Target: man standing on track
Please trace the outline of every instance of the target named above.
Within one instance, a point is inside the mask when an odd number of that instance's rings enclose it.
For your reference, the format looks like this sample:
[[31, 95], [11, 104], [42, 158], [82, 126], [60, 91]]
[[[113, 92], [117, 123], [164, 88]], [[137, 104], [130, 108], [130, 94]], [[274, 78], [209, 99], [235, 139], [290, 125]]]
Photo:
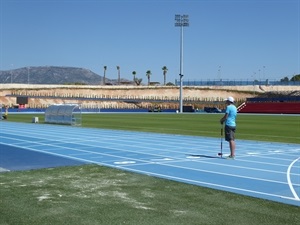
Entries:
[[228, 97], [226, 100], [226, 104], [227, 104], [225, 112], [225, 115], [220, 119], [220, 123], [223, 124], [225, 121], [225, 140], [230, 143], [229, 144], [230, 150], [230, 155], [226, 158], [229, 159], [235, 159], [235, 147], [236, 149], [235, 140], [236, 122], [237, 110], [236, 106], [234, 104], [234, 98], [232, 97]]

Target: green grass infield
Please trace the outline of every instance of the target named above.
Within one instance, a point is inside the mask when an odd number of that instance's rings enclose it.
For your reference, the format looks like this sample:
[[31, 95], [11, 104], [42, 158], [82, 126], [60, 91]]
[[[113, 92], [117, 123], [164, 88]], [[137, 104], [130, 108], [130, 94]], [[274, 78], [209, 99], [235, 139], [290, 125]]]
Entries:
[[[186, 113], [181, 114], [153, 113], [100, 113], [98, 114], [82, 114], [82, 127], [89, 127], [111, 129], [126, 130], [146, 132], [151, 132], [177, 134], [199, 136], [220, 137], [220, 125], [219, 121], [223, 114], [216, 114]], [[300, 115], [253, 115], [239, 114], [237, 118], [237, 127], [236, 138], [238, 139], [257, 140], [275, 142], [296, 143], [300, 143]], [[11, 114], [8, 121], [31, 122], [33, 117], [39, 117], [40, 124], [44, 122], [44, 114]]]

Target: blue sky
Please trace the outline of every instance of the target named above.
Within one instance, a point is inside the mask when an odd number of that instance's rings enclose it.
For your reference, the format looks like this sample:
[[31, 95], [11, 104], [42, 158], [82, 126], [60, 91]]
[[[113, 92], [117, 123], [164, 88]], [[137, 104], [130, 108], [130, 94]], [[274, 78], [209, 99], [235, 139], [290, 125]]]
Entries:
[[120, 66], [121, 78], [133, 79], [132, 71], [137, 71], [137, 78], [142, 78], [144, 83], [147, 81], [146, 70], [152, 70], [151, 81], [163, 82], [162, 66], [168, 66], [167, 81], [173, 82], [179, 78], [180, 66], [180, 28], [175, 26], [175, 14], [189, 14], [190, 27], [184, 28], [184, 47], [183, 68], [184, 80], [232, 79], [241, 80], [252, 80], [279, 79], [286, 76], [290, 78], [296, 74], [300, 74], [300, 0], [0, 0], [0, 70], [8, 70], [31, 66], [60, 66], [83, 67], [103, 76], [103, 67], [108, 66], [106, 76], [111, 79], [117, 79], [117, 71], [116, 66]]

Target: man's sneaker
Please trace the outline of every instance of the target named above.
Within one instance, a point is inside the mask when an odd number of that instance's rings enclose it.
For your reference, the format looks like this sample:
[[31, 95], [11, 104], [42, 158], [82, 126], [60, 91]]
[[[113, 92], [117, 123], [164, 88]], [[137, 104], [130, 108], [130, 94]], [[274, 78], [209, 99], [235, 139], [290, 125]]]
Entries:
[[233, 156], [229, 155], [226, 159], [233, 160], [235, 159], [235, 156]]

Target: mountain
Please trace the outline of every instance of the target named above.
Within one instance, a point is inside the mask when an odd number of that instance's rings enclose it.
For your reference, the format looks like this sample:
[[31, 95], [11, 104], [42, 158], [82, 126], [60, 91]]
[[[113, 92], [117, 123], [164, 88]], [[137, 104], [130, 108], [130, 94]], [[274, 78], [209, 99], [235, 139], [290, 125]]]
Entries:
[[[82, 68], [68, 67], [44, 66], [39, 67], [26, 67], [12, 70], [4, 71], [0, 71], [0, 83], [8, 83], [41, 84], [77, 84], [98, 85], [102, 84], [103, 77], [87, 69]], [[106, 84], [117, 84], [117, 80], [111, 80], [106, 78]]]

